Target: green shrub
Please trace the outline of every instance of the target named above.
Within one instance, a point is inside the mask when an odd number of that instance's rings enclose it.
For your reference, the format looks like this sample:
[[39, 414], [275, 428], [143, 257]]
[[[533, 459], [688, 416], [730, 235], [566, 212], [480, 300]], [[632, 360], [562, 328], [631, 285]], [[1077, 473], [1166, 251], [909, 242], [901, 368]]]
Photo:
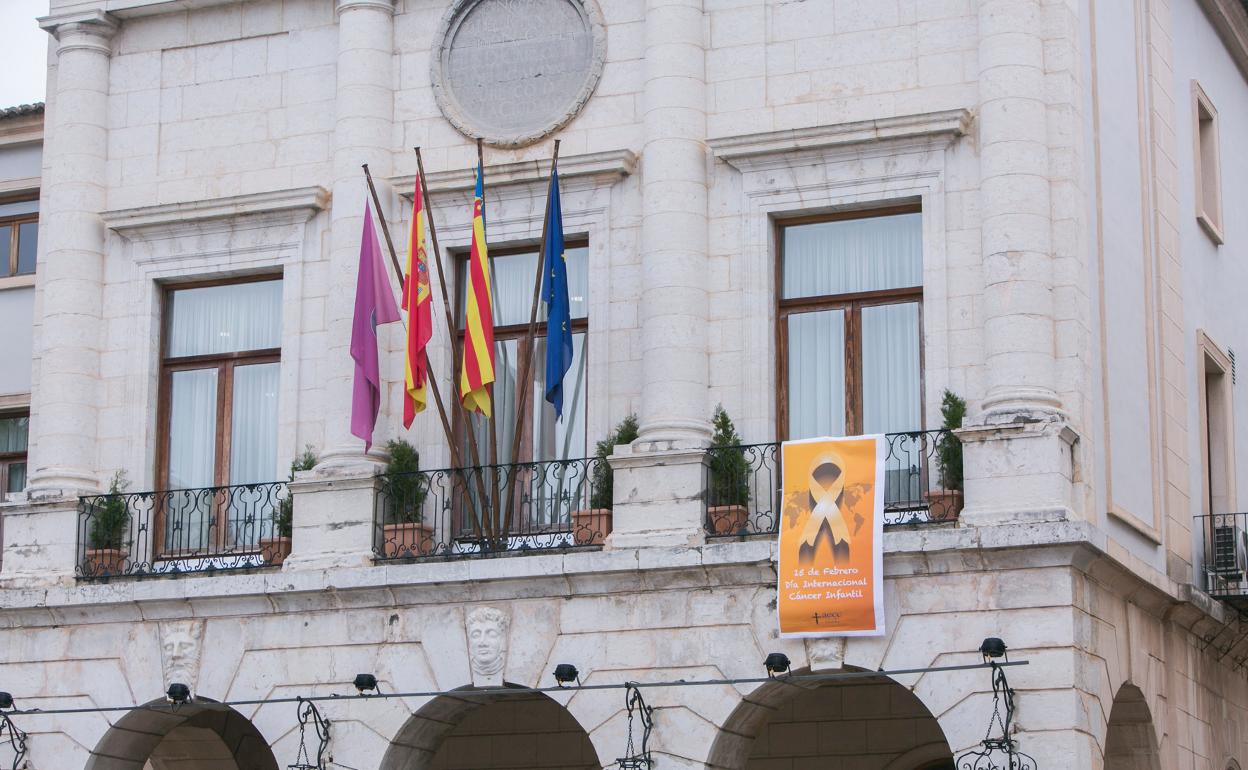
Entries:
[[717, 405], [712, 419], [713, 433], [708, 454], [710, 481], [708, 504], [714, 506], [745, 505], [749, 499], [749, 465], [741, 446], [743, 442], [736, 430], [733, 422], [722, 405]]
[[[953, 491], [961, 490], [963, 486], [963, 461], [961, 441], [950, 432], [942, 435], [936, 447], [939, 478], [939, 483], [942, 489]], [[944, 429], [951, 431], [961, 428], [967, 407], [965, 400], [946, 389], [942, 399], [941, 411]]]
[[606, 460], [613, 452], [616, 445], [630, 444], [638, 438], [638, 421], [635, 414], [630, 414], [619, 423], [612, 434], [596, 444], [596, 457], [600, 460], [594, 466], [592, 474], [592, 492], [589, 505], [594, 509], [611, 509], [613, 502], [613, 473]]
[[124, 470], [117, 470], [111, 478], [108, 494], [97, 499], [88, 535], [89, 548], [97, 550], [106, 549], [121, 549], [128, 546], [127, 536], [131, 517], [124, 493], [129, 485]]
[[423, 517], [423, 504], [427, 494], [427, 479], [419, 473], [420, 465], [418, 452], [411, 444], [401, 438], [388, 441], [386, 448], [390, 458], [383, 474], [388, 492], [387, 505], [388, 521], [399, 523], [420, 523]]
[[[293, 526], [293, 498], [288, 489], [287, 495], [280, 500], [278, 509], [273, 518], [276, 537], [291, 537]], [[289, 481], [294, 481], [296, 472], [312, 470], [320, 459], [311, 444], [305, 446], [303, 452], [294, 459], [290, 466]]]

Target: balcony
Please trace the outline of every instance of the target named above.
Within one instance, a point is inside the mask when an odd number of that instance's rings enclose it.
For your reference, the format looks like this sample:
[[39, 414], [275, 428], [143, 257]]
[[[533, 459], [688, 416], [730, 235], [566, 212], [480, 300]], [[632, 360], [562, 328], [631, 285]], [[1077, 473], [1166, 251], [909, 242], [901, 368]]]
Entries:
[[[776, 535], [783, 506], [781, 480], [780, 443], [767, 443], [710, 449], [706, 468], [705, 525], [707, 536], [713, 538]], [[887, 450], [885, 473], [885, 526], [938, 523], [956, 521], [962, 506], [962, 492], [941, 488], [938, 457], [941, 447], [959, 440], [946, 429], [886, 434]]]
[[279, 565], [289, 551], [290, 539], [282, 523], [284, 515], [288, 521], [292, 506], [285, 482], [265, 483], [152, 492], [116, 493], [79, 498], [78, 517], [76, 576], [87, 580], [251, 569]]
[[1224, 513], [1196, 516], [1196, 524], [1203, 534], [1204, 571], [1207, 583], [1207, 591], [1212, 596], [1227, 602], [1241, 612], [1248, 611], [1248, 513]]
[[599, 547], [611, 530], [610, 471], [605, 459], [579, 459], [448, 469], [382, 475], [376, 500], [374, 553], [379, 561], [443, 558], [466, 558]]

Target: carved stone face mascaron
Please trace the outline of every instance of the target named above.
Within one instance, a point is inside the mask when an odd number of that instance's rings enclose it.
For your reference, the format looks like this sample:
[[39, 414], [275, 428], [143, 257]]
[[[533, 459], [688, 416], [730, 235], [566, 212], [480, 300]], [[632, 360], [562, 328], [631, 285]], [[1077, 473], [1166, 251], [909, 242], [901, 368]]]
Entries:
[[467, 616], [466, 626], [470, 665], [474, 673], [481, 676], [492, 677], [500, 673], [505, 666], [508, 628], [509, 624], [507, 616], [498, 609], [486, 607], [475, 610]]
[[595, 89], [605, 58], [605, 32], [595, 0], [455, 0], [444, 15], [431, 59], [431, 74], [435, 97], [444, 115], [462, 133], [496, 146], [515, 147], [530, 144], [554, 132], [577, 115]]

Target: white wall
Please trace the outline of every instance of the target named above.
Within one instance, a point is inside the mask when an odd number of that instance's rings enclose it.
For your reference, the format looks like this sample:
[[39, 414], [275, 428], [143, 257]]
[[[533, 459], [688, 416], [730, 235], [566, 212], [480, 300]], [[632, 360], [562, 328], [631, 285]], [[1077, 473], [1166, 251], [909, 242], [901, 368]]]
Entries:
[[[1240, 146], [1248, 131], [1248, 85], [1195, 0], [1183, 0], [1174, 5], [1174, 89], [1178, 111], [1175, 129], [1178, 150], [1181, 246], [1184, 256], [1185, 347], [1187, 367], [1191, 494], [1193, 515], [1202, 512], [1206, 481], [1201, 463], [1199, 395], [1201, 361], [1196, 349], [1196, 330], [1204, 330], [1220, 348], [1248, 354], [1248, 304], [1244, 300], [1244, 290], [1248, 285], [1248, 225], [1243, 214], [1248, 210], [1248, 160]], [[1218, 247], [1195, 220], [1194, 119], [1191, 92], [1193, 79], [1198, 81], [1218, 113], [1221, 153], [1221, 176], [1224, 243]], [[1248, 452], [1248, 390], [1243, 379], [1232, 387], [1238, 461], [1235, 469], [1239, 496], [1230, 506], [1238, 512], [1247, 508], [1248, 471], [1243, 460]]]

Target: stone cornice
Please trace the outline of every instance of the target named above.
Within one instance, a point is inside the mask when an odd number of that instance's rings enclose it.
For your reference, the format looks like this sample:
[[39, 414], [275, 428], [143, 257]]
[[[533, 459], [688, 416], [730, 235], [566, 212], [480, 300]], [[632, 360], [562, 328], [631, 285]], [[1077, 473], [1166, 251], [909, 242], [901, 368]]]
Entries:
[[1232, 57], [1244, 78], [1248, 80], [1248, 12], [1239, 0], [1199, 0], [1200, 5]]
[[44, 130], [44, 115], [42, 111], [38, 113], [0, 119], [0, 146], [38, 142], [42, 142]]
[[972, 114], [967, 108], [811, 127], [715, 138], [707, 142], [714, 156], [743, 171], [757, 170], [790, 165], [796, 156], [813, 156], [839, 150], [853, 151], [872, 144], [888, 143], [890, 149], [895, 149], [898, 142], [928, 143], [941, 140], [951, 141], [969, 132]]
[[[576, 180], [613, 182], [634, 172], [638, 157], [630, 150], [610, 151], [560, 157], [559, 174], [561, 182]], [[550, 160], [542, 159], [485, 166], [485, 174], [488, 186], [494, 188], [544, 183], [550, 178]], [[428, 173], [426, 182], [430, 196], [472, 190], [475, 183], [475, 169], [457, 169]], [[390, 184], [406, 199], [411, 200], [415, 174], [390, 178]]]
[[305, 221], [328, 207], [329, 192], [320, 186], [307, 187], [180, 203], [163, 204], [102, 212], [102, 217], [107, 227], [133, 240], [177, 234], [202, 227], [206, 223], [236, 219], [240, 217], [275, 217], [292, 221]]
[[119, 27], [117, 19], [111, 14], [99, 8], [48, 15], [38, 19], [39, 26], [59, 41], [58, 53], [79, 48], [83, 48], [108, 52], [108, 42]]

